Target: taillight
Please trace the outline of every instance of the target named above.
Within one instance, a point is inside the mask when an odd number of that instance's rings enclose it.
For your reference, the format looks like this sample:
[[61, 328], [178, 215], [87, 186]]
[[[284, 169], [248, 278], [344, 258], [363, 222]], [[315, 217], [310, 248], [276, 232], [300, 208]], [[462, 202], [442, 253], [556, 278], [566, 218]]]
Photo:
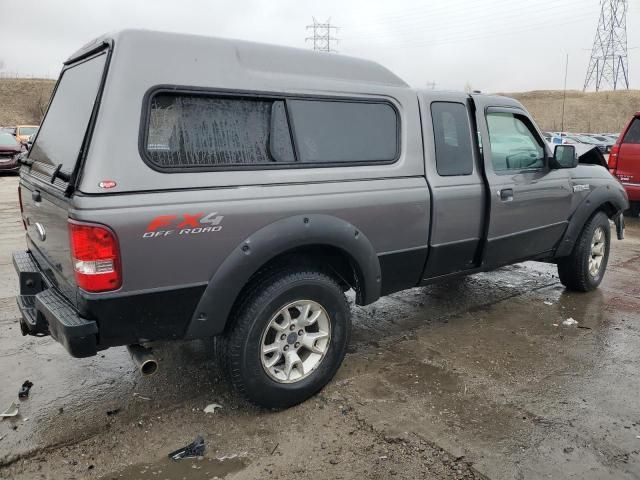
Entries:
[[22, 222], [26, 232], [27, 226], [26, 222], [24, 218], [24, 211], [21, 193], [21, 187], [22, 186], [18, 185], [18, 194], [19, 204]]
[[89, 292], [103, 292], [118, 289], [121, 285], [121, 271], [118, 244], [115, 234], [109, 229], [103, 226], [92, 224], [87, 224], [69, 220], [69, 231], [73, 266], [77, 285], [82, 289]]
[[615, 143], [611, 148], [610, 154], [609, 155], [608, 166], [611, 173], [615, 173], [615, 171], [617, 168], [618, 160], [620, 145], [619, 143]]

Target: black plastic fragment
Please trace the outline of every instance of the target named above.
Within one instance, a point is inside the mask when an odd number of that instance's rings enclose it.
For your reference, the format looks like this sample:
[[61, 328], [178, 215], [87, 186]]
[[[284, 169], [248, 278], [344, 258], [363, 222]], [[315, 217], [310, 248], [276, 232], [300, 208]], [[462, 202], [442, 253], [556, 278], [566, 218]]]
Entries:
[[167, 456], [175, 461], [186, 458], [193, 458], [203, 456], [205, 448], [205, 444], [204, 439], [199, 434], [194, 441], [190, 444], [182, 448], [168, 454]]
[[18, 396], [20, 399], [24, 399], [28, 398], [29, 392], [31, 388], [34, 384], [28, 380], [26, 380], [21, 387], [19, 391]]

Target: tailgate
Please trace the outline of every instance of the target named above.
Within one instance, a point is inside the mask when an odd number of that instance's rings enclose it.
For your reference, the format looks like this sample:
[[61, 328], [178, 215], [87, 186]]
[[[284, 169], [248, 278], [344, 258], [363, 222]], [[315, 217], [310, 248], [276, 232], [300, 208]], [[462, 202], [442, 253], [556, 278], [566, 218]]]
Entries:
[[69, 212], [72, 208], [73, 200], [74, 180], [79, 174], [90, 145], [91, 127], [97, 114], [99, 103], [99, 93], [103, 85], [107, 59], [107, 49], [101, 48], [95, 52], [74, 62], [66, 64], [57, 83], [48, 109], [28, 155], [29, 169], [22, 167], [20, 193], [29, 248], [46, 276], [73, 305], [77, 305], [75, 276], [72, 263], [68, 224]]
[[59, 196], [22, 179], [20, 186], [20, 197], [23, 207], [23, 218], [27, 227], [27, 241], [30, 250], [46, 276], [72, 304], [76, 305], [76, 287], [71, 255], [68, 228], [68, 210], [71, 202], [61, 195]]

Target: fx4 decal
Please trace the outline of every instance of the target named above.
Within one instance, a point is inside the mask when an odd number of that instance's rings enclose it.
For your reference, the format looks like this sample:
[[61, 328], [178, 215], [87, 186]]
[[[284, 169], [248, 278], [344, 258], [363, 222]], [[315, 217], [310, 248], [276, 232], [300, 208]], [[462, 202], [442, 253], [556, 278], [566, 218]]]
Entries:
[[161, 215], [154, 218], [150, 221], [142, 238], [149, 238], [164, 237], [172, 235], [190, 235], [221, 231], [222, 227], [221, 223], [224, 217], [216, 212], [207, 214], [201, 212], [193, 214], [186, 213], [179, 215]]

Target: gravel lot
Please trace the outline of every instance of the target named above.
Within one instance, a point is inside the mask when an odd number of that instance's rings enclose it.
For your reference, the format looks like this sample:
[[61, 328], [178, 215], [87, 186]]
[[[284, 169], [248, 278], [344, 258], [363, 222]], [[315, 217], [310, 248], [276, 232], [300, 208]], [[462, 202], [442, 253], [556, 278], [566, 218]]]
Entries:
[[[551, 264], [525, 263], [443, 285], [419, 288], [393, 295], [365, 308], [354, 306], [354, 330], [350, 351], [336, 378], [318, 396], [288, 411], [270, 412], [252, 407], [230, 390], [214, 364], [211, 341], [156, 345], [161, 368], [157, 376], [141, 378], [123, 348], [114, 348], [88, 359], [73, 359], [51, 338], [22, 337], [17, 323], [16, 280], [9, 253], [25, 246], [16, 197], [17, 177], [0, 177], [0, 404], [0, 411], [10, 405], [24, 379], [34, 382], [29, 399], [20, 403], [20, 416], [0, 422], [0, 479], [180, 478], [197, 479], [315, 478], [319, 479], [512, 478], [640, 478], [640, 325], [640, 221], [629, 219], [625, 242], [614, 241], [608, 271], [601, 289], [588, 294], [565, 293]], [[166, 454], [192, 441], [200, 433], [208, 445], [203, 459], [168, 462]], [[215, 414], [204, 414], [204, 406], [214, 402], [223, 405]], [[572, 316], [579, 327], [564, 327], [561, 322]]]

